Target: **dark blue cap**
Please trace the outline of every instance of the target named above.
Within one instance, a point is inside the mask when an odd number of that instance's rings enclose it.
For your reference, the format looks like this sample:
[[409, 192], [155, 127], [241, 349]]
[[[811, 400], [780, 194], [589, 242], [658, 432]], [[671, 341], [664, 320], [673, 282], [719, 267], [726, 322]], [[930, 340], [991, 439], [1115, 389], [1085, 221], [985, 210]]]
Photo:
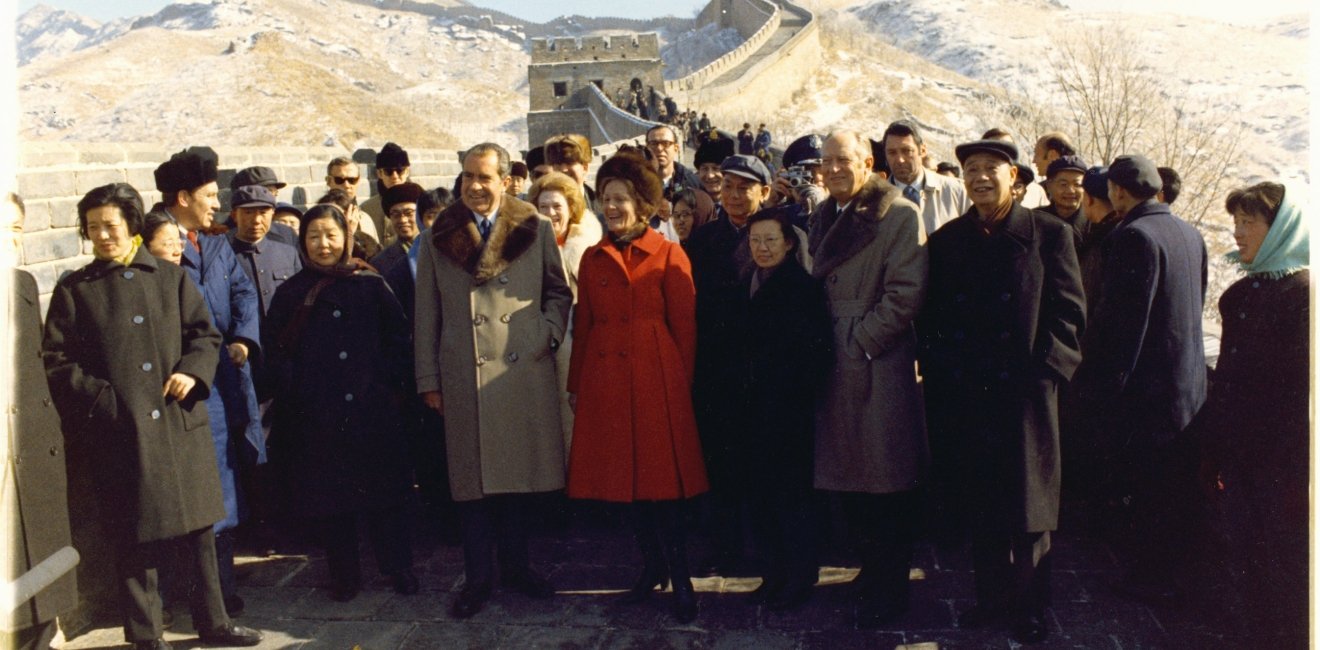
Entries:
[[955, 150], [960, 165], [965, 165], [966, 159], [976, 153], [988, 153], [1005, 159], [1010, 163], [1016, 163], [1018, 156], [1018, 149], [1013, 143], [1000, 140], [984, 139], [956, 145]]
[[231, 195], [231, 207], [235, 209], [243, 207], [264, 207], [275, 208], [277, 203], [273, 194], [265, 187], [261, 185], [246, 185], [235, 189]]
[[1084, 174], [1087, 170], [1086, 162], [1080, 156], [1074, 155], [1063, 155], [1051, 162], [1048, 167], [1046, 173], [1046, 179], [1053, 178], [1057, 173], [1067, 170], [1076, 171]]
[[1108, 169], [1107, 179], [1135, 196], [1141, 198], [1148, 198], [1156, 195], [1163, 186], [1163, 182], [1154, 163], [1144, 156], [1138, 154], [1118, 156], [1111, 164]]
[[819, 165], [823, 156], [823, 139], [818, 135], [810, 134], [794, 140], [785, 150], [782, 159], [784, 168], [799, 165]]
[[1083, 179], [1083, 187], [1085, 191], [1089, 196], [1107, 201], [1109, 200], [1108, 193], [1108, 167], [1102, 166], [1095, 166], [1086, 170]]
[[287, 212], [292, 213], [301, 218], [304, 212], [292, 204], [285, 202], [278, 202], [276, 205], [276, 213]]
[[238, 171], [230, 181], [230, 189], [235, 190], [241, 187], [251, 185], [258, 185], [280, 189], [286, 187], [287, 183], [278, 181], [274, 170], [268, 167], [260, 166], [253, 166]]
[[761, 160], [753, 156], [739, 154], [726, 158], [721, 165], [721, 171], [725, 174], [733, 174], [766, 185], [771, 184], [772, 180], [769, 170]]

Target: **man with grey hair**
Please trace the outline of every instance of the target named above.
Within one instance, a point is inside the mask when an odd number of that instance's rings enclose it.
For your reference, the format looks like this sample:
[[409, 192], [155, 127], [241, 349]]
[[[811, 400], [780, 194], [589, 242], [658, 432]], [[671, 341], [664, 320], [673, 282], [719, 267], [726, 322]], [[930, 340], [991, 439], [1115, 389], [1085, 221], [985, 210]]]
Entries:
[[812, 275], [824, 283], [834, 324], [835, 363], [816, 413], [815, 488], [832, 492], [845, 508], [861, 557], [861, 572], [856, 579], [857, 625], [868, 629], [892, 623], [906, 612], [909, 602], [909, 574], [917, 512], [916, 492], [925, 471], [928, 455], [923, 405], [915, 374], [916, 342], [913, 321], [921, 306], [927, 281], [926, 235], [917, 206], [901, 196], [899, 189], [870, 172], [874, 161], [868, 140], [852, 130], [832, 133], [823, 144], [821, 164], [829, 196], [810, 218], [809, 250], [813, 260]]
[[414, 321], [417, 389], [427, 406], [444, 416], [451, 492], [460, 510], [467, 582], [449, 610], [455, 619], [474, 616], [491, 596], [494, 574], [492, 558], [497, 546], [501, 585], [533, 598], [553, 596], [553, 586], [529, 567], [526, 521], [530, 495], [564, 488], [564, 448], [560, 425], [560, 401], [554, 354], [565, 335], [571, 298], [552, 224], [531, 205], [507, 194], [511, 164], [508, 152], [495, 143], [482, 143], [468, 150], [462, 160], [461, 199], [437, 216], [428, 233], [419, 237], [416, 279]]

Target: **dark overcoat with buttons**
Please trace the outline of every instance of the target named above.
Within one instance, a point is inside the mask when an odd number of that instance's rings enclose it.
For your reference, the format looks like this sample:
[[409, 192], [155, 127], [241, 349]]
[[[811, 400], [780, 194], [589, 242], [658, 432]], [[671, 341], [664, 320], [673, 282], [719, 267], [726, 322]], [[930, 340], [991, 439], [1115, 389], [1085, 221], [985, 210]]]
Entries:
[[810, 251], [813, 258], [812, 275], [823, 282], [833, 325], [834, 363], [817, 406], [815, 440], [815, 488], [827, 490], [883, 494], [912, 490], [921, 481], [928, 459], [925, 423], [915, 366], [916, 342], [913, 323], [926, 291], [927, 259], [924, 230], [919, 212], [892, 184], [872, 175], [841, 215], [834, 197], [823, 202], [811, 219]]
[[[271, 386], [273, 417], [270, 443], [276, 454], [294, 514], [315, 517], [402, 505], [410, 485], [409, 442], [403, 428], [402, 412], [404, 391], [411, 386], [411, 353], [409, 325], [395, 297], [378, 274], [366, 272], [343, 278], [331, 277], [306, 267], [278, 289], [263, 328], [266, 382]], [[303, 305], [319, 282], [328, 282], [316, 292], [311, 306]]]
[[[199, 291], [180, 267], [155, 259], [143, 246], [128, 265], [97, 260], [61, 279], [53, 292], [47, 316], [43, 353], [51, 392], [60, 413], [71, 467], [89, 469], [95, 476], [101, 521], [114, 541], [138, 543], [175, 537], [210, 526], [225, 517], [206, 400], [211, 391], [221, 339]], [[197, 378], [197, 385], [181, 402], [163, 397], [165, 380], [176, 371]]]
[[240, 454], [246, 454], [256, 462], [264, 463], [266, 458], [264, 435], [261, 426], [251, 362], [237, 368], [230, 360], [225, 346], [237, 342], [246, 343], [250, 357], [260, 356], [260, 311], [256, 288], [242, 269], [228, 241], [224, 236], [199, 234], [200, 253], [185, 240], [181, 265], [197, 285], [213, 318], [213, 323], [222, 336], [222, 345], [217, 354], [214, 389], [206, 401], [227, 515], [217, 526], [217, 530], [225, 530], [238, 525], [240, 514], [235, 469], [240, 463]]
[[[9, 442], [2, 504], [3, 547], [6, 551], [0, 581], [13, 581], [71, 542], [67, 495], [64, 441], [60, 428], [60, 420], [52, 401], [41, 356], [41, 318], [37, 287], [32, 275], [17, 269], [11, 269], [10, 319], [13, 335], [12, 362], [14, 371], [7, 387], [5, 409]], [[0, 629], [13, 630], [53, 619], [76, 606], [75, 574], [69, 573], [14, 610], [0, 617]]]
[[1016, 205], [990, 235], [983, 232], [976, 207], [941, 228], [929, 239], [930, 279], [926, 302], [918, 323], [931, 439], [938, 476], [954, 478], [973, 526], [981, 531], [1042, 532], [1056, 529], [1060, 486], [1060, 459], [1057, 402], [1058, 384], [1069, 380], [1081, 359], [1079, 341], [1085, 318], [1085, 302], [1071, 227], [1056, 217]]
[[276, 289], [295, 274], [302, 268], [301, 258], [295, 244], [291, 245], [268, 237], [254, 244], [237, 239], [235, 231], [231, 230], [226, 236], [233, 250], [241, 268], [255, 287], [261, 317], [269, 310]]
[[455, 501], [471, 501], [490, 495], [555, 491], [564, 488], [564, 444], [560, 421], [560, 400], [552, 342], [564, 340], [572, 297], [550, 220], [538, 215], [532, 204], [504, 195], [487, 243], [483, 242], [470, 209], [458, 202], [439, 214], [428, 235], [419, 241], [415, 293], [414, 331], [417, 391], [442, 391], [451, 490]]
[[1089, 417], [1115, 423], [1110, 429], [1123, 438], [1111, 442], [1120, 447], [1130, 439], [1163, 445], [1169, 443], [1185, 429], [1206, 399], [1207, 375], [1202, 326], [1204, 300], [1208, 279], [1208, 262], [1204, 240], [1196, 229], [1170, 212], [1169, 206], [1151, 199], [1132, 208], [1102, 243], [1101, 293], [1086, 340], [1087, 356], [1078, 371], [1075, 386]]

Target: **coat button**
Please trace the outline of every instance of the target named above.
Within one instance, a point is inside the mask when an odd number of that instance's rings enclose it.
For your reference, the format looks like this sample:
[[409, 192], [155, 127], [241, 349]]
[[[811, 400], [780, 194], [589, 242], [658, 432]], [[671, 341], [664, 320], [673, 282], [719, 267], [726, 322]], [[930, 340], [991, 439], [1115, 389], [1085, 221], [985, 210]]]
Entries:
[[143, 371], [150, 371], [153, 367], [151, 363], [149, 362], [145, 362], [147, 363], [143, 363], [141, 367]]
[[1009, 301], [1011, 297], [1011, 293], [1002, 293], [1000, 297], [1001, 301], [1005, 302]]
[[1239, 314], [1239, 318], [1241, 319], [1245, 319], [1247, 316], [1248, 315], [1244, 312], [1242, 312]]
[[159, 410], [158, 409], [154, 409], [150, 414], [151, 419], [155, 420], [160, 418], [161, 414]]
[[52, 456], [57, 456], [58, 454], [58, 448], [54, 446], [53, 446], [49, 448], [49, 454]]
[[965, 334], [962, 330], [954, 331], [954, 340], [962, 340], [965, 338]]
[[123, 278], [126, 279], [132, 279], [135, 275], [133, 271], [129, 270], [125, 270], [123, 274]]
[[508, 314], [504, 314], [499, 317], [500, 322], [507, 324], [511, 321], [511, 316]]
[[1009, 378], [1009, 374], [1007, 371], [1003, 371], [999, 373], [998, 378], [1001, 380], [1006, 380]]
[[1252, 288], [1258, 288], [1260, 287], [1260, 283], [1257, 281], [1253, 281], [1252, 285]]
[[482, 366], [487, 362], [487, 358], [483, 355], [479, 356], [476, 360], [476, 365], [478, 366]]
[[1238, 348], [1234, 347], [1229, 350], [1230, 353], [1236, 353], [1237, 349]]
[[619, 352], [619, 356], [622, 357], [627, 357], [628, 355], [627, 351], [625, 350]]
[[602, 287], [603, 286], [607, 286], [608, 283], [606, 279], [602, 279], [600, 283]]
[[500, 284], [508, 284], [510, 280], [508, 276], [506, 275], [501, 275], [498, 280]]
[[480, 326], [486, 322], [486, 317], [483, 315], [477, 315], [473, 320], [474, 326]]
[[955, 296], [955, 301], [960, 303], [966, 301], [966, 295], [960, 293]]
[[599, 352], [599, 357], [603, 358], [607, 355], [606, 351], [602, 350], [600, 351]]
[[506, 357], [507, 361], [511, 363], [518, 361], [518, 354], [515, 352], [509, 353]]
[[347, 393], [344, 398], [346, 402], [350, 402], [353, 401], [354, 397], [352, 393]]
[[335, 318], [340, 318], [342, 314], [343, 313], [339, 310], [337, 309], [332, 312], [332, 316]]
[[133, 324], [142, 324], [145, 320], [143, 316], [139, 315], [135, 315], [132, 319]]
[[49, 398], [44, 398], [43, 397], [42, 402], [44, 406], [50, 406], [51, 404], [51, 399]]
[[340, 360], [344, 360], [348, 358], [348, 353], [345, 351], [341, 351], [338, 356]]
[[627, 321], [629, 320], [627, 315], [625, 315], [620, 318], [621, 322], [625, 323], [629, 322]]

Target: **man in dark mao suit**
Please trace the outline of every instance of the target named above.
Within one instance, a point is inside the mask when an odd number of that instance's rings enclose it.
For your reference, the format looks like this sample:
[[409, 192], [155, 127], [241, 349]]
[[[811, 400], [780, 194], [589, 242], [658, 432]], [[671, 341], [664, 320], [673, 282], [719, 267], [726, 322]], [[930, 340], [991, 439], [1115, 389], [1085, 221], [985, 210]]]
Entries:
[[1104, 241], [1100, 298], [1086, 344], [1088, 355], [1077, 373], [1075, 390], [1089, 419], [1106, 422], [1114, 471], [1121, 486], [1131, 491], [1133, 526], [1139, 541], [1126, 553], [1132, 566], [1120, 589], [1136, 596], [1155, 596], [1171, 592], [1180, 562], [1187, 557], [1198, 495], [1195, 487], [1196, 449], [1182, 434], [1205, 400], [1207, 385], [1201, 314], [1207, 285], [1207, 256], [1203, 239], [1194, 228], [1171, 213], [1169, 206], [1155, 200], [1163, 182], [1154, 163], [1142, 155], [1116, 157], [1108, 172], [1109, 199], [1122, 221]]
[[1016, 179], [1016, 146], [999, 140], [979, 140], [956, 147], [972, 209], [934, 233], [929, 240], [930, 272], [927, 299], [918, 323], [929, 427], [937, 475], [951, 485], [972, 541], [977, 605], [959, 616], [959, 627], [976, 628], [1004, 622], [1010, 624], [1012, 638], [1020, 643], [1038, 642], [1048, 635], [1043, 611], [1048, 604], [1050, 532], [1057, 527], [1060, 487], [1060, 459], [1057, 402], [1058, 384], [1068, 381], [1080, 361], [1079, 338], [1085, 319], [1084, 297], [1071, 227], [1053, 216], [1025, 208], [1012, 199], [1011, 187]]

